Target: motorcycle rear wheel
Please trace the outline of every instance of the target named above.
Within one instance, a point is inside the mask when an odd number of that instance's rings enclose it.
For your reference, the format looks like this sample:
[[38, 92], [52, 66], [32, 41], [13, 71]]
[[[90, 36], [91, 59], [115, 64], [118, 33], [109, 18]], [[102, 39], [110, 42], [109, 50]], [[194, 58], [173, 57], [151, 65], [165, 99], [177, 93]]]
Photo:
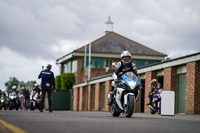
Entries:
[[128, 119], [129, 118], [132, 116], [134, 108], [135, 100], [134, 96], [130, 95], [129, 97], [128, 95], [128, 99], [127, 108], [126, 106], [127, 110], [126, 108], [127, 111], [126, 110], [125, 115]]

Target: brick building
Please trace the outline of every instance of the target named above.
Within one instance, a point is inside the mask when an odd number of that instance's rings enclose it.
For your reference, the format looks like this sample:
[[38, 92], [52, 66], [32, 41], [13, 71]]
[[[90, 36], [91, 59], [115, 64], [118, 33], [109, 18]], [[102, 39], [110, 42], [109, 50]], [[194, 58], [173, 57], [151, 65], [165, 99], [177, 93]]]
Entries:
[[56, 60], [56, 63], [60, 65], [60, 73], [74, 73], [76, 78], [76, 84], [88, 81], [89, 54], [88, 52], [91, 48], [91, 52], [90, 73], [90, 78], [94, 78], [95, 77], [100, 76], [111, 73], [114, 71], [113, 65], [112, 64], [117, 62], [121, 60], [120, 57], [121, 52], [125, 50], [129, 50], [129, 52], [131, 52], [133, 60], [132, 61], [138, 67], [156, 63], [162, 61], [167, 55], [147, 47], [139, 43], [134, 41], [114, 32], [113, 31], [113, 24], [110, 20], [110, 17], [108, 21], [108, 22], [105, 23], [105, 35], [78, 49], [77, 49], [70, 53]]
[[[200, 53], [193, 54], [174, 59], [165, 61], [150, 65], [139, 68], [138, 71], [144, 88], [135, 107], [134, 112], [149, 112], [149, 108], [146, 104], [148, 103], [148, 94], [150, 90], [151, 86], [151, 80], [156, 79], [160, 82], [164, 90], [170, 90], [175, 92], [175, 113], [196, 114], [200, 114]], [[74, 95], [73, 108], [74, 111], [93, 111], [91, 110], [99, 111], [103, 110], [104, 111], [109, 111], [109, 107], [106, 102], [107, 100], [107, 95], [109, 91], [110, 84], [112, 80], [111, 73], [103, 76], [93, 78], [87, 82], [74, 85], [73, 88]]]
[[[107, 95], [110, 84], [111, 79], [105, 82], [101, 82], [93, 84], [92, 80], [97, 79], [101, 80], [101, 76], [105, 78], [105, 75], [109, 75], [114, 72], [115, 68], [113, 67], [113, 63], [119, 62], [121, 59], [120, 55], [122, 51], [127, 50], [132, 54], [132, 62], [136, 64], [137, 67], [143, 67], [152, 64], [156, 64], [164, 60], [167, 55], [152, 49], [139, 43], [132, 40], [114, 32], [113, 31], [113, 23], [109, 20], [105, 24], [105, 35], [80, 48], [73, 51], [56, 60], [56, 63], [60, 65], [60, 73], [75, 73], [76, 82], [75, 87], [73, 91], [74, 99], [74, 110], [109, 110], [106, 104], [107, 100]], [[91, 52], [91, 58], [89, 58], [89, 49]], [[89, 66], [89, 59], [91, 59], [91, 62]]]

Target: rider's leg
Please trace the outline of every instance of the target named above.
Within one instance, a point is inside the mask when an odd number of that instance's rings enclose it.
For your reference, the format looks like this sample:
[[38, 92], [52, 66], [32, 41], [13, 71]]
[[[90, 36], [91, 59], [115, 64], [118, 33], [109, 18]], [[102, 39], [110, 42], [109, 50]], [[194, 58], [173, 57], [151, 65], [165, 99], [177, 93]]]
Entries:
[[110, 99], [109, 97], [107, 105], [111, 105], [113, 100], [114, 94], [114, 88], [115, 82], [113, 80], [111, 85], [109, 95], [110, 93]]
[[148, 98], [149, 96], [149, 103], [146, 105], [151, 105], [152, 103], [152, 94], [150, 92]]

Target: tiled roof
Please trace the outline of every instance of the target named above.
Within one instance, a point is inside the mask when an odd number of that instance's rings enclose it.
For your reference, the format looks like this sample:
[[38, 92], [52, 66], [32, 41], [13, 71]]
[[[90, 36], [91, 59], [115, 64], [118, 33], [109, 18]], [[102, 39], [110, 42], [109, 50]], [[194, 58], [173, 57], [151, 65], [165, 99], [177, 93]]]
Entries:
[[[128, 50], [133, 55], [143, 55], [160, 56], [166, 56], [166, 54], [161, 53], [143, 45], [125, 37], [114, 32], [110, 32], [104, 36], [92, 42], [91, 43], [91, 52], [94, 53], [103, 53], [118, 54], [125, 50]], [[74, 52], [84, 52], [85, 48], [85, 46], [82, 47], [78, 49], [74, 50]], [[87, 50], [88, 52], [88, 48], [87, 46]], [[89, 45], [88, 43], [87, 45]]]

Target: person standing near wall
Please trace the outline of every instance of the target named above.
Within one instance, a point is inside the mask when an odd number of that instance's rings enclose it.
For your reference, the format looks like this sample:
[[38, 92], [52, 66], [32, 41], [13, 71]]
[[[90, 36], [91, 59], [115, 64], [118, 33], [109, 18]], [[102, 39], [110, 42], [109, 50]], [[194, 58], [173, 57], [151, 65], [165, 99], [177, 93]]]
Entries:
[[40, 112], [43, 112], [44, 102], [45, 96], [47, 91], [48, 97], [49, 111], [51, 114], [52, 110], [52, 102], [51, 98], [52, 90], [55, 92], [56, 92], [55, 87], [55, 82], [54, 73], [51, 71], [50, 71], [52, 67], [52, 65], [50, 64], [48, 64], [45, 70], [41, 71], [38, 77], [40, 79], [41, 77], [41, 84], [42, 96], [41, 105]]

